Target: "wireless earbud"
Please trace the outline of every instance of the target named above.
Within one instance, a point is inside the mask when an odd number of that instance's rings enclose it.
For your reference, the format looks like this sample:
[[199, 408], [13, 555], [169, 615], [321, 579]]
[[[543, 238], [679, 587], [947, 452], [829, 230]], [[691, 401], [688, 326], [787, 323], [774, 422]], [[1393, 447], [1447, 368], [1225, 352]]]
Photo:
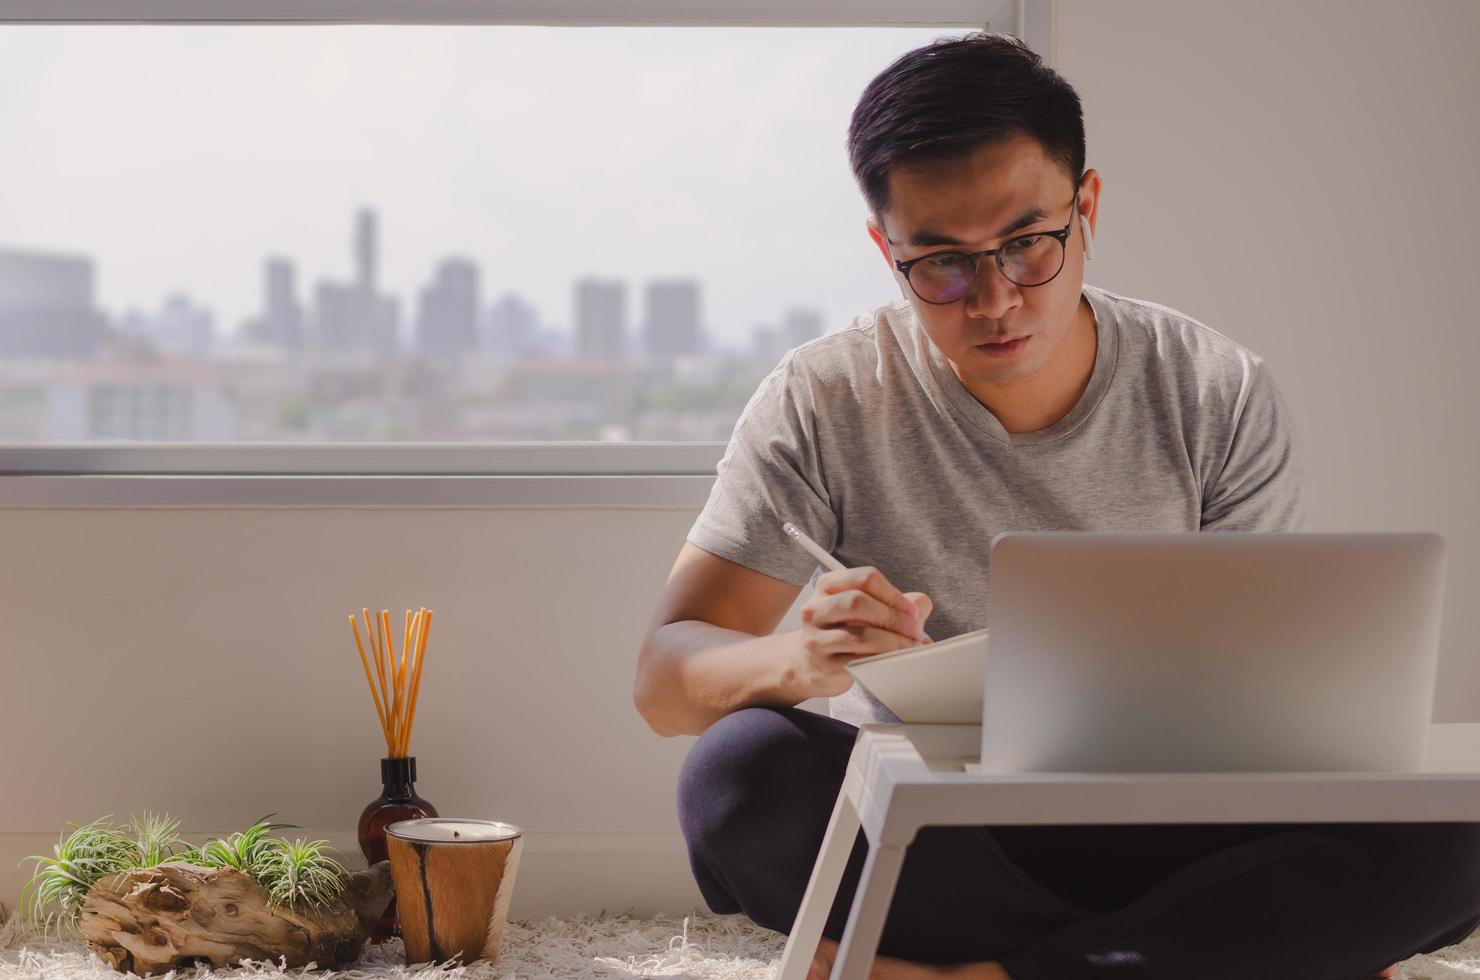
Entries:
[[1094, 255], [1092, 243], [1092, 236], [1090, 226], [1086, 216], [1081, 213], [1081, 228], [1085, 245], [1085, 256], [1086, 260], [1093, 259]]

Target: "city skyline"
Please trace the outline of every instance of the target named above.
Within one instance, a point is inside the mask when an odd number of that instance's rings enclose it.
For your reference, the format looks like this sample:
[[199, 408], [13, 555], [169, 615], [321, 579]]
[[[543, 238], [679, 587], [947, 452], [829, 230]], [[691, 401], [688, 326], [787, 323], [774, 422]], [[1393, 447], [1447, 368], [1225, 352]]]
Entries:
[[641, 316], [628, 318], [626, 281], [585, 278], [570, 284], [579, 315], [569, 337], [544, 328], [537, 310], [511, 293], [485, 305], [476, 263], [445, 259], [409, 304], [380, 289], [378, 216], [368, 209], [357, 213], [346, 242], [355, 272], [348, 280], [306, 277], [301, 300], [297, 267], [278, 256], [262, 262], [260, 310], [235, 337], [218, 336], [213, 312], [180, 293], [170, 294], [158, 311], [109, 316], [97, 303], [97, 265], [91, 257], [0, 248], [0, 442], [450, 441], [710, 440], [724, 437], [755, 386], [788, 349], [822, 333], [821, 315], [800, 307], [785, 311], [778, 326], [757, 327], [745, 351], [714, 350], [704, 334], [701, 283], [690, 279], [650, 279], [645, 284]]
[[815, 307], [831, 327], [899, 293], [863, 229], [865, 208], [847, 167], [843, 136], [852, 104], [868, 79], [899, 54], [942, 32], [910, 29], [671, 29], [142, 27], [103, 30], [51, 26], [0, 28], [0, 138], [9, 149], [0, 200], [5, 244], [48, 251], [83, 252], [98, 261], [98, 298], [109, 310], [155, 310], [183, 284], [194, 304], [216, 311], [223, 334], [258, 310], [262, 261], [275, 253], [315, 277], [347, 282], [354, 270], [342, 245], [344, 216], [372, 201], [383, 218], [380, 287], [401, 298], [403, 318], [414, 317], [419, 293], [446, 257], [460, 256], [483, 268], [490, 297], [514, 292], [552, 324], [574, 326], [572, 282], [586, 275], [629, 282], [694, 278], [704, 283], [707, 328], [723, 343], [741, 343], [793, 303]]
[[[0, 352], [27, 344], [43, 358], [68, 347], [65, 338], [14, 340], [22, 326], [33, 332], [46, 326], [33, 309], [20, 321], [15, 315], [27, 310], [27, 291], [72, 311], [101, 315], [101, 322], [88, 324], [87, 357], [107, 324], [122, 334], [147, 338], [166, 353], [200, 357], [219, 347], [255, 345], [288, 349], [368, 350], [380, 353], [411, 352], [448, 356], [477, 351], [512, 356], [535, 353], [613, 360], [664, 358], [705, 353], [744, 353], [771, 348], [783, 338], [792, 346], [822, 333], [826, 323], [818, 310], [798, 304], [776, 310], [770, 322], [756, 323], [740, 342], [721, 343], [703, 321], [703, 282], [687, 276], [644, 279], [639, 316], [629, 316], [629, 282], [587, 275], [571, 282], [576, 316], [571, 324], [553, 323], [519, 293], [483, 294], [479, 264], [458, 256], [445, 256], [411, 297], [379, 291], [379, 221], [377, 211], [365, 207], [355, 214], [352, 244], [354, 275], [348, 280], [301, 276], [297, 264], [273, 252], [261, 261], [262, 285], [256, 308], [234, 323], [223, 323], [216, 310], [196, 302], [196, 295], [184, 286], [169, 291], [153, 309], [109, 310], [95, 295], [100, 262], [80, 251], [51, 252], [1, 243], [0, 313], [11, 312], [9, 347], [0, 339]], [[515, 310], [513, 322], [501, 318]]]

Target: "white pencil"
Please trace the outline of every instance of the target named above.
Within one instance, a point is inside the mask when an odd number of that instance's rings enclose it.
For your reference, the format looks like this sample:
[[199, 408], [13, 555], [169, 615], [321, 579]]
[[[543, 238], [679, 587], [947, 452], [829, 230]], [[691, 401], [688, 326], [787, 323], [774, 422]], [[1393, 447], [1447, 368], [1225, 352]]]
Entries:
[[838, 571], [847, 570], [845, 566], [821, 547], [813, 540], [792, 523], [788, 522], [783, 525], [783, 530], [787, 535], [795, 540], [825, 567], [831, 571]]
[[[793, 524], [789, 522], [783, 525], [783, 531], [790, 537], [796, 541], [824, 566], [831, 571], [838, 571], [847, 570], [845, 566], [821, 547], [812, 539]], [[923, 640], [924, 632], [922, 623], [918, 639]]]

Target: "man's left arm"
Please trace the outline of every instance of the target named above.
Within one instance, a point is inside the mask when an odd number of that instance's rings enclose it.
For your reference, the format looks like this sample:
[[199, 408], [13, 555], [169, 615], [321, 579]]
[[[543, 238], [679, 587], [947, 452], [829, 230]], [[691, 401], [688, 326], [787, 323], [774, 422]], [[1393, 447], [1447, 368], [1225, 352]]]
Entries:
[[1304, 475], [1289, 410], [1262, 360], [1256, 360], [1243, 398], [1235, 413], [1235, 425], [1224, 465], [1217, 479], [1203, 493], [1201, 531], [1296, 531], [1305, 529]]

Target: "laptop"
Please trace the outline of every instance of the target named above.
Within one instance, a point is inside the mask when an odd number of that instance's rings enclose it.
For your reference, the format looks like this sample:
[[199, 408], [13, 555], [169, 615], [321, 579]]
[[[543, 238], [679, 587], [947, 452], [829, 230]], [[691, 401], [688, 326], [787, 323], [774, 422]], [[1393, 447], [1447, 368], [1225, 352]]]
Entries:
[[990, 639], [984, 654], [980, 772], [1413, 771], [1422, 769], [1432, 710], [1446, 569], [1444, 540], [1432, 533], [1003, 533], [992, 540], [989, 608]]

